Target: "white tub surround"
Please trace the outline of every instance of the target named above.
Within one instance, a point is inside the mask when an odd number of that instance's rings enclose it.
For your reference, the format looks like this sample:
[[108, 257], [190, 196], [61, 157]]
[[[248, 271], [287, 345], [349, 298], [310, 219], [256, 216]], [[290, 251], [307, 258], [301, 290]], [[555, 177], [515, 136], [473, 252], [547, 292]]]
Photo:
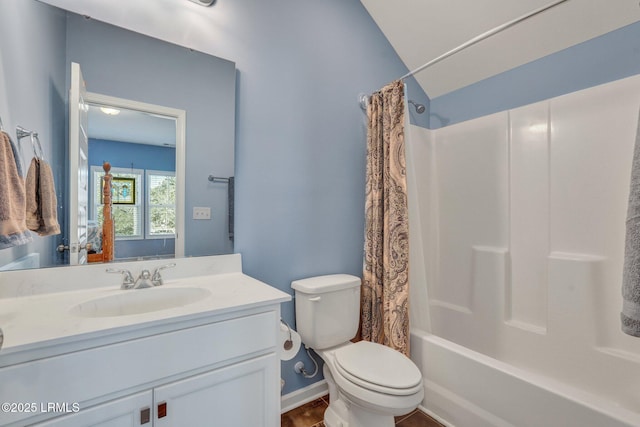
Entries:
[[[164, 285], [150, 289], [120, 290], [121, 275], [105, 273], [106, 264], [0, 273], [0, 326], [4, 333], [4, 343], [0, 351], [0, 402], [30, 403], [30, 407], [0, 412], [0, 426], [32, 425], [63, 426], [100, 425], [108, 420], [122, 419], [135, 426], [201, 425], [213, 414], [223, 424], [278, 426], [280, 411], [280, 364], [277, 347], [280, 312], [279, 304], [290, 299], [289, 295], [242, 274], [240, 254], [208, 257], [177, 259], [175, 268], [163, 271]], [[127, 268], [136, 277], [142, 269], [152, 270], [166, 262], [157, 260], [108, 265], [112, 268]], [[56, 410], [47, 410], [48, 402], [64, 404]], [[241, 411], [248, 403], [253, 411]], [[144, 422], [148, 413], [150, 422]]]
[[[411, 218], [411, 247], [422, 245], [413, 251], [411, 264], [427, 281], [413, 280], [412, 286], [412, 326], [458, 345], [449, 346], [439, 340], [419, 339], [412, 349], [424, 348], [425, 406], [458, 427], [510, 425], [521, 427], [547, 425], [592, 427], [640, 425], [640, 340], [622, 333], [620, 319], [624, 236], [631, 164], [640, 104], [640, 76], [636, 76], [432, 131], [412, 127], [407, 146], [417, 157], [407, 164], [422, 166], [413, 173], [417, 187], [408, 191], [418, 209]], [[462, 416], [461, 403], [483, 417], [485, 422]], [[534, 410], [511, 410], [522, 407], [553, 411], [544, 421]]]

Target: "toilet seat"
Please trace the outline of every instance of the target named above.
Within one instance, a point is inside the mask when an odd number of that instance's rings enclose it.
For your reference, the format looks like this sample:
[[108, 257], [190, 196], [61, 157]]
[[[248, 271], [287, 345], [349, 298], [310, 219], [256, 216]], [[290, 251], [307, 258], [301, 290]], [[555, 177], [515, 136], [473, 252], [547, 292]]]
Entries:
[[359, 386], [372, 391], [389, 395], [404, 396], [416, 394], [422, 390], [422, 376], [416, 365], [408, 358], [399, 352], [383, 345], [365, 341], [361, 341], [341, 348], [335, 351], [334, 355], [336, 369], [345, 379]]

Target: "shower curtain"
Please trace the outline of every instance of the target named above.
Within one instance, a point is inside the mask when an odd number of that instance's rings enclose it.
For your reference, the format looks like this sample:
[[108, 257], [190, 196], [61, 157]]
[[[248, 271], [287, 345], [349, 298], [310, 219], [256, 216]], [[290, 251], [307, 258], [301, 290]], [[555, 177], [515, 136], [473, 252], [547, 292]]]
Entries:
[[368, 108], [367, 161], [366, 172], [365, 233], [365, 247], [361, 307], [361, 335], [363, 339], [384, 344], [409, 356], [409, 239], [405, 153], [404, 142], [404, 90], [402, 81], [395, 81], [372, 95]]

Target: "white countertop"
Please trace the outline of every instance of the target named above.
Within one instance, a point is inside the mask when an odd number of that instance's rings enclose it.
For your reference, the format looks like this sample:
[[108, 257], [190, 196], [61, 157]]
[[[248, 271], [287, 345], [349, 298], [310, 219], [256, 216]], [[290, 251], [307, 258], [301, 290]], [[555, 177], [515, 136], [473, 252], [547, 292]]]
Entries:
[[[84, 342], [87, 346], [100, 345], [105, 342], [115, 342], [130, 338], [134, 335], [158, 333], [180, 327], [186, 322], [193, 322], [205, 318], [221, 317], [230, 312], [253, 309], [290, 300], [290, 295], [237, 271], [214, 274], [209, 274], [189, 277], [182, 274], [174, 274], [177, 278], [167, 278], [162, 286], [146, 289], [122, 290], [116, 285], [77, 290], [77, 286], [70, 279], [70, 287], [76, 289], [65, 292], [58, 288], [56, 292], [46, 293], [37, 292], [0, 298], [0, 326], [4, 334], [4, 343], [0, 349], [0, 366], [21, 362], [83, 348], [79, 343]], [[84, 302], [114, 295], [146, 292], [150, 295], [157, 290], [186, 287], [203, 289], [205, 296], [187, 304], [146, 313], [100, 317], [83, 317], [73, 312], [72, 308]], [[77, 269], [67, 270], [71, 279]], [[138, 268], [133, 264], [127, 264], [132, 270]], [[46, 348], [55, 348], [55, 352], [47, 352]], [[182, 266], [178, 262], [177, 271]]]

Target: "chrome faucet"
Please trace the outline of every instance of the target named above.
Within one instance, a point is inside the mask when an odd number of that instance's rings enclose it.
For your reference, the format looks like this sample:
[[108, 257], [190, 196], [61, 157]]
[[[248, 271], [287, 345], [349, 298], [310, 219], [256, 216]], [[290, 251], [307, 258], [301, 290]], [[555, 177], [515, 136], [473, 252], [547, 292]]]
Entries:
[[123, 281], [121, 287], [122, 290], [148, 288], [163, 285], [163, 280], [159, 271], [169, 268], [175, 267], [176, 263], [170, 263], [156, 268], [152, 275], [148, 269], [143, 269], [137, 279], [134, 279], [133, 276], [129, 270], [119, 270], [110, 268], [106, 269], [106, 273], [118, 273], [123, 274]]
[[108, 273], [118, 273], [123, 274], [123, 280], [121, 285], [121, 289], [126, 290], [134, 288], [136, 281], [129, 270], [120, 270], [111, 268], [107, 268], [106, 271]]
[[151, 279], [151, 274], [148, 269], [143, 269], [140, 274], [136, 280], [133, 288], [136, 289], [140, 289], [149, 288], [155, 286]]

